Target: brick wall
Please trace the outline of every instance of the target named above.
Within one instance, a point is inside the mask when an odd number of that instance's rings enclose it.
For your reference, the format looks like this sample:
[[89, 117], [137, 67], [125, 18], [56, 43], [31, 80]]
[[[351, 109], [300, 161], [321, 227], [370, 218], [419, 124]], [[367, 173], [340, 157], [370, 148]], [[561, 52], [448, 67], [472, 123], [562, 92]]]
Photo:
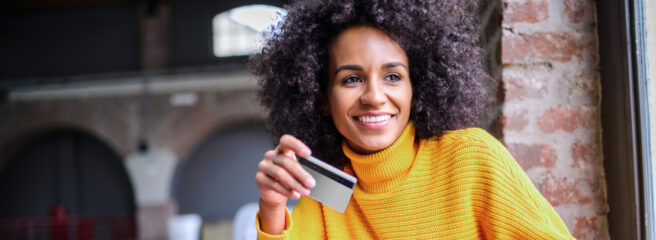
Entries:
[[597, 45], [595, 2], [591, 0], [504, 0], [501, 44], [502, 82], [501, 131], [506, 145], [537, 187], [561, 216], [576, 239], [609, 239], [607, 221], [608, 208], [606, 198], [601, 135], [599, 59]]

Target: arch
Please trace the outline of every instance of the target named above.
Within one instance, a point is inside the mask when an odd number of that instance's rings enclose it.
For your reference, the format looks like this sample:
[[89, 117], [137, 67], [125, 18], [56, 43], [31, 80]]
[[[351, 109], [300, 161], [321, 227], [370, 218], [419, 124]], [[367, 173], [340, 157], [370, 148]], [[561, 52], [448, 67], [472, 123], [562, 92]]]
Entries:
[[[0, 172], [0, 219], [30, 218], [48, 216], [53, 206], [61, 204], [65, 207], [67, 213], [72, 216], [96, 218], [103, 216], [110, 216], [123, 219], [122, 229], [134, 229], [135, 202], [132, 186], [119, 155], [101, 140], [78, 128], [65, 127], [34, 130], [18, 144]], [[120, 236], [129, 237], [134, 235], [134, 231], [129, 231]]]
[[[189, 142], [181, 144], [181, 145], [175, 152], [178, 157], [179, 164], [186, 162], [197, 149], [202, 144], [210, 139], [218, 133], [231, 127], [231, 126], [238, 125], [242, 123], [247, 123], [260, 122], [264, 123], [265, 119], [263, 112], [253, 111], [251, 112], [244, 112], [232, 113], [228, 116], [222, 116], [211, 123], [198, 125], [200, 134], [195, 135]], [[253, 104], [253, 106], [258, 106], [257, 104]], [[245, 107], [251, 107], [250, 105]]]
[[204, 220], [212, 221], [232, 218], [239, 207], [249, 202], [257, 201], [259, 196], [254, 180], [254, 176], [257, 170], [257, 165], [266, 150], [271, 149], [272, 145], [268, 134], [262, 121], [240, 121], [223, 127], [214, 132], [193, 151], [188, 158], [179, 164], [175, 173], [172, 189], [172, 196], [176, 201], [179, 214], [196, 213], [202, 216]]
[[2, 170], [5, 164], [9, 161], [11, 156], [15, 155], [17, 151], [21, 149], [31, 142], [43, 136], [57, 131], [66, 130], [74, 131], [82, 133], [94, 138], [102, 142], [113, 152], [118, 154], [122, 158], [123, 153], [118, 148], [119, 145], [108, 136], [101, 134], [94, 130], [93, 126], [89, 126], [75, 123], [55, 121], [32, 125], [16, 130], [10, 132], [0, 147], [0, 151], [4, 154], [0, 154], [0, 171]]

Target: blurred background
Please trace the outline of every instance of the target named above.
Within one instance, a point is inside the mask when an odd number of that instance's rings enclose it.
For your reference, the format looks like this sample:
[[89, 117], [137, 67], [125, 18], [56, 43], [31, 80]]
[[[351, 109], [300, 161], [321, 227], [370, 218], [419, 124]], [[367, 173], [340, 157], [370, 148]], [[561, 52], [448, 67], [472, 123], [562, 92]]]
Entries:
[[[260, 0], [5, 0], [0, 3], [0, 239], [255, 239], [255, 213], [259, 196], [253, 178], [264, 152], [273, 147], [264, 123], [266, 112], [260, 107], [255, 96], [258, 81], [246, 68], [248, 56], [258, 51], [262, 38], [271, 32], [266, 27], [284, 19], [286, 13], [281, 8], [290, 1]], [[474, 10], [481, 23], [479, 31], [486, 56], [483, 64], [492, 77], [487, 89], [497, 100], [480, 119], [479, 125], [504, 143], [538, 189], [555, 208], [576, 239], [640, 239], [644, 236], [656, 236], [654, 203], [649, 149], [656, 154], [656, 127], [648, 128], [649, 118], [656, 125], [655, 51], [643, 42], [655, 43], [656, 21], [644, 12], [655, 11], [656, 5], [638, 0], [479, 0], [480, 8]]]
[[[245, 69], [248, 55], [256, 52], [268, 26], [281, 20], [286, 12], [280, 8], [287, 1], [137, 1], [115, 0], [20, 0], [3, 2], [0, 17], [0, 149], [0, 239], [233, 239], [233, 222], [240, 207], [257, 201], [259, 196], [254, 181], [257, 164], [272, 144], [263, 122], [265, 115], [254, 95], [258, 81]], [[249, 227], [254, 226], [254, 210], [245, 219]]]

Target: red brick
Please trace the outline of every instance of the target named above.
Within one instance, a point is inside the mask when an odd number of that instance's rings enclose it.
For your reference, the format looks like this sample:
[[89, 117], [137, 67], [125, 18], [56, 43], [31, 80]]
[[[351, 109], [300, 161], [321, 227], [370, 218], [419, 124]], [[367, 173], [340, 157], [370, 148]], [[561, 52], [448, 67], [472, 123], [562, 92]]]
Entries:
[[534, 1], [530, 0], [525, 2], [518, 2], [508, 1], [504, 2], [505, 8], [504, 17], [503, 22], [511, 25], [518, 23], [534, 23], [548, 18], [549, 16], [548, 9], [549, 5], [545, 0], [539, 1]]
[[597, 223], [598, 217], [596, 216], [577, 216], [575, 225], [572, 233], [575, 238], [579, 240], [591, 240], [598, 239], [599, 235], [599, 228]]
[[515, 158], [524, 171], [528, 171], [530, 169], [534, 167], [540, 166], [540, 159], [539, 152], [540, 154], [540, 149], [539, 145], [514, 144], [508, 144], [507, 148], [509, 151]]
[[531, 145], [525, 144], [508, 144], [508, 150], [515, 158], [524, 171], [527, 171], [532, 168], [541, 166], [549, 170], [553, 168], [557, 158], [554, 148], [547, 144], [535, 144]]
[[528, 124], [527, 113], [526, 109], [522, 111], [514, 113], [506, 114], [501, 117], [501, 122], [502, 128], [505, 132], [506, 130], [513, 131], [519, 131], [523, 130]]
[[573, 132], [580, 127], [588, 127], [592, 126], [594, 122], [593, 113], [579, 108], [572, 109], [568, 108], [562, 108], [560, 104], [558, 107], [550, 109], [543, 113], [538, 119], [538, 125], [540, 129], [544, 133], [552, 133], [558, 130], [569, 132]]
[[574, 57], [582, 58], [584, 49], [591, 47], [591, 44], [570, 33], [561, 33], [545, 32], [547, 33], [518, 34], [504, 35], [502, 38], [502, 64], [510, 64], [526, 62], [542, 62], [547, 61], [568, 62]]
[[580, 205], [590, 203], [597, 200], [602, 199], [600, 182], [589, 179], [579, 179], [558, 178], [545, 180], [542, 189], [542, 194], [553, 206], [557, 206], [571, 204]]
[[571, 154], [573, 161], [572, 168], [583, 168], [590, 165], [594, 162], [595, 144], [586, 144], [574, 143], [571, 148]]
[[503, 76], [502, 79], [503, 85], [502, 92], [504, 92], [504, 99], [502, 99], [508, 101], [515, 100], [520, 100], [526, 98], [528, 95], [526, 88], [520, 87], [520, 80], [515, 78]]
[[594, 21], [593, 17], [594, 7], [590, 5], [592, 5], [593, 1], [587, 0], [565, 0], [565, 10], [569, 19], [569, 21], [573, 23], [590, 22]]
[[578, 127], [578, 120], [580, 117], [580, 109], [579, 111], [568, 109], [564, 109], [559, 105], [557, 108], [548, 110], [541, 115], [538, 120], [538, 124], [542, 132], [551, 133], [557, 130], [561, 130], [569, 132], [575, 131]]
[[553, 168], [557, 159], [557, 156], [554, 148], [547, 144], [540, 144], [540, 150], [541, 162], [544, 167], [548, 170], [554, 169]]
[[536, 86], [536, 84], [527, 82], [527, 79], [523, 79], [513, 77], [503, 76], [502, 80], [503, 82], [503, 88], [505, 100], [506, 101], [520, 100], [528, 98], [540, 98], [544, 96], [548, 92], [547, 88], [543, 87]]

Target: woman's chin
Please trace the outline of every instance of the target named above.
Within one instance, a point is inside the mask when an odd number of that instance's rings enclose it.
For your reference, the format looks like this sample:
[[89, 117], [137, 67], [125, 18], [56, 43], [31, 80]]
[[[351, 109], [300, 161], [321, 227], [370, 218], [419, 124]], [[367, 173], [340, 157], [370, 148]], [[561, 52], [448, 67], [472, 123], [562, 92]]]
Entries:
[[378, 152], [390, 146], [393, 142], [394, 141], [382, 140], [364, 140], [362, 143], [356, 144], [349, 142], [348, 143], [352, 150], [353, 150], [358, 153], [363, 154], [369, 154], [373, 153]]

